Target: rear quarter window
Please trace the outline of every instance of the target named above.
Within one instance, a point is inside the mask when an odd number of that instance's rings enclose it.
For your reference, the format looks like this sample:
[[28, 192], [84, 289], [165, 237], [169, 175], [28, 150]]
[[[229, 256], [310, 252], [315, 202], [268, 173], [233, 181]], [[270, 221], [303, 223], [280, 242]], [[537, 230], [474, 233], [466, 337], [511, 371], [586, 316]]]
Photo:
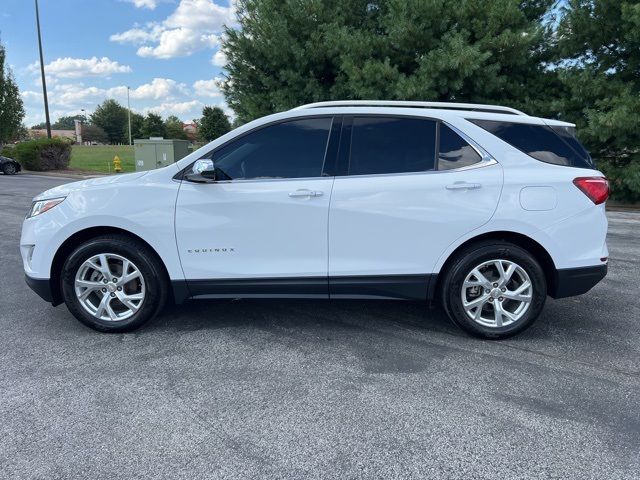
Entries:
[[469, 121], [481, 127], [519, 150], [540, 161], [552, 164], [582, 168], [595, 168], [593, 161], [588, 153], [575, 136], [573, 130], [565, 127], [552, 127], [545, 125], [536, 125], [523, 123], [469, 119]]

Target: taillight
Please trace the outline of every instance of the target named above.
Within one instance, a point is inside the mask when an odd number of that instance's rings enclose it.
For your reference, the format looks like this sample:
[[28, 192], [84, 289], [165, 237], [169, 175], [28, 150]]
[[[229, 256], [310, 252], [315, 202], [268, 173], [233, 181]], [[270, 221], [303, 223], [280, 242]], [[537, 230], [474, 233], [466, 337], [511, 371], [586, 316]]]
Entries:
[[601, 204], [607, 200], [609, 196], [609, 181], [604, 177], [578, 177], [573, 180], [573, 182], [585, 195], [597, 205]]

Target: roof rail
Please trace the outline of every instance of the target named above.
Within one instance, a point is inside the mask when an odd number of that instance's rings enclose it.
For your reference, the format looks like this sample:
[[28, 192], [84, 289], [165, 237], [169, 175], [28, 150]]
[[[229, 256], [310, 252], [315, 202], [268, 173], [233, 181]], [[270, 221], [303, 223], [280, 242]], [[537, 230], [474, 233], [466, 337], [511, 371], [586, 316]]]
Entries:
[[494, 113], [501, 113], [527, 116], [527, 114], [521, 111], [509, 107], [483, 104], [461, 103], [439, 102], [413, 101], [372, 100], [342, 100], [338, 101], [329, 101], [312, 103], [296, 107], [291, 110], [331, 107], [359, 107], [368, 106], [391, 107], [418, 108], [430, 108], [460, 110], [476, 111]]

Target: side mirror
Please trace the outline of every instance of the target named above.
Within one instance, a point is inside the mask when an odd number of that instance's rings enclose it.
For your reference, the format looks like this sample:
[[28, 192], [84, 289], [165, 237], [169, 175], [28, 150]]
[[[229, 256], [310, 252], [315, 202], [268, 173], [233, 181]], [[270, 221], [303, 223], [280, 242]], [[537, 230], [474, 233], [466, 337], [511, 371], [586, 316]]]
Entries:
[[191, 171], [185, 174], [184, 177], [187, 181], [198, 183], [210, 183], [215, 182], [216, 178], [214, 162], [210, 159], [198, 159], [193, 165]]

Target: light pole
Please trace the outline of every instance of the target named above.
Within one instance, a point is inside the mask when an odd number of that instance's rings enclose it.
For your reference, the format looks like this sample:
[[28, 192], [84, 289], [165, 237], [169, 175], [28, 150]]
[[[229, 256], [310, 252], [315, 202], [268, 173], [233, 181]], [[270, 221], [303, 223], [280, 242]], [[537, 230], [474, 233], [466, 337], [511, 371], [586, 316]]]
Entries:
[[35, 0], [36, 18], [38, 39], [39, 49], [39, 53], [41, 72], [41, 76], [42, 82], [44, 103], [47, 134], [48, 138], [51, 138], [51, 127], [49, 113], [47, 93], [45, 75], [42, 46], [40, 26], [39, 15], [38, 0]]
[[130, 97], [129, 92], [131, 87], [127, 86], [127, 95], [128, 115], [128, 121], [129, 141], [129, 145], [132, 145], [132, 141], [131, 122], [131, 118]]
[[81, 109], [82, 115], [83, 113], [85, 123], [87, 123], [87, 118], [86, 111], [85, 109]]

